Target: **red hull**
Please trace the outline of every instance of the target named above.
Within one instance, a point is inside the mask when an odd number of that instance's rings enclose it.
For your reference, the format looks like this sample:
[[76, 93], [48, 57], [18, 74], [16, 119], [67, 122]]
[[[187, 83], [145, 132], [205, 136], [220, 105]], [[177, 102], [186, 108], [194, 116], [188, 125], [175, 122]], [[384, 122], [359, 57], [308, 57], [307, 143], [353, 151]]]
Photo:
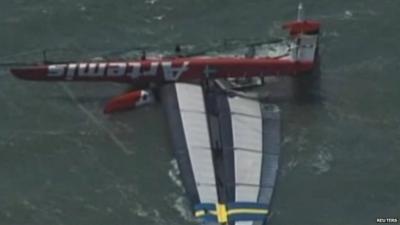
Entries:
[[107, 103], [104, 109], [104, 113], [112, 113], [122, 111], [141, 106], [152, 103], [154, 100], [154, 98], [151, 92], [146, 90], [140, 90], [136, 91], [133, 91], [123, 94], [112, 99], [108, 102]]
[[295, 75], [313, 70], [314, 62], [304, 62], [288, 60], [264, 58], [176, 58], [169, 61], [154, 60], [136, 61], [112, 62], [78, 63], [47, 65], [11, 69], [11, 73], [17, 77], [23, 79], [31, 80], [60, 81], [109, 81], [130, 83], [176, 81], [201, 80], [207, 78], [247, 77], [256, 76]]

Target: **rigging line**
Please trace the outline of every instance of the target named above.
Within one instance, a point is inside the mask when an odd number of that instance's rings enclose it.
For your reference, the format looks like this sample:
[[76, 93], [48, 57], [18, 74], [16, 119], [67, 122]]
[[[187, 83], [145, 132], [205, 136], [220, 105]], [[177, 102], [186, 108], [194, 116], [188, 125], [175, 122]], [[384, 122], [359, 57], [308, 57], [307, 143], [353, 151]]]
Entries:
[[14, 58], [20, 56], [24, 56], [29, 55], [35, 53], [40, 53], [44, 50], [42, 49], [35, 49], [33, 50], [21, 52], [11, 55], [0, 56], [0, 60], [11, 58]]
[[79, 53], [80, 49], [71, 47], [72, 48], [53, 48], [45, 49], [47, 48], [39, 49], [35, 49], [27, 51], [19, 52], [15, 54], [10, 55], [0, 56], [0, 60], [1, 60], [18, 57], [21, 56], [28, 56], [34, 54], [41, 54], [44, 52], [71, 52], [75, 51]]
[[106, 132], [111, 139], [124, 153], [128, 155], [132, 155], [134, 152], [128, 149], [122, 141], [118, 139], [118, 137], [103, 124], [95, 115], [84, 107], [77, 99], [74, 93], [64, 84], [60, 84], [60, 85], [66, 93], [77, 105], [80, 110], [98, 127]]
[[[25, 51], [10, 55], [0, 56], [0, 60], [4, 60], [24, 56], [28, 56], [34, 54], [40, 54], [44, 52], [50, 53], [59, 52], [77, 52], [75, 53], [89, 52], [88, 56], [92, 55], [104, 57], [119, 55], [125, 54], [129, 52], [134, 52], [145, 49], [148, 50], [156, 49], [158, 47], [165, 50], [170, 48], [163, 47], [163, 45], [143, 45], [145, 46], [129, 47], [112, 50], [105, 50], [85, 48], [85, 49], [75, 47], [65, 48], [67, 47], [60, 48], [36, 49]], [[238, 38], [226, 39], [222, 42], [223, 41], [212, 42], [211, 46], [191, 52], [190, 51], [183, 55], [187, 56], [191, 56], [201, 54], [203, 54], [208, 51], [215, 50], [222, 48], [232, 48], [240, 46], [245, 47], [252, 46], [256, 46], [264, 44], [271, 44], [281, 42], [285, 39], [273, 37], [275, 38], [264, 39], [243, 39]], [[9, 62], [11, 63], [6, 62], [1, 66], [7, 66], [7, 64], [14, 65], [24, 64], [26, 63], [15, 62], [17, 63]], [[199, 46], [203, 46], [205, 44], [199, 44]]]

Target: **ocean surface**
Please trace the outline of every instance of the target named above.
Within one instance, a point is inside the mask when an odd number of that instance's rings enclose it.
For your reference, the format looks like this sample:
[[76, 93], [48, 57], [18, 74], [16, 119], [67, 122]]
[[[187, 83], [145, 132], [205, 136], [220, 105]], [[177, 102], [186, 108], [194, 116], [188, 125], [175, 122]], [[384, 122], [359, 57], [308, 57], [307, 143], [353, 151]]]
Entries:
[[[0, 225], [186, 225], [197, 224], [191, 217], [178, 175], [161, 106], [155, 105], [110, 116], [102, 114], [102, 107], [107, 100], [127, 89], [126, 85], [108, 83], [96, 84], [35, 83], [15, 79], [3, 68], [0, 72]], [[400, 71], [400, 26], [400, 1], [394, 0], [303, 0], [307, 17], [320, 20], [322, 24], [321, 49], [321, 81], [319, 89], [313, 90], [319, 101], [307, 103], [280, 102], [283, 124], [283, 139], [281, 167], [272, 208], [271, 225], [363, 225], [376, 224], [376, 217], [400, 218], [400, 212]], [[280, 29], [280, 23], [296, 18], [297, 1], [289, 0], [104, 0], [2, 0], [0, 4], [0, 62], [43, 60], [40, 51], [44, 49], [64, 49], [62, 56], [74, 59], [93, 57], [112, 50], [129, 49], [140, 46], [173, 46], [177, 43], [193, 43], [201, 46], [226, 38], [265, 38], [285, 35]]]

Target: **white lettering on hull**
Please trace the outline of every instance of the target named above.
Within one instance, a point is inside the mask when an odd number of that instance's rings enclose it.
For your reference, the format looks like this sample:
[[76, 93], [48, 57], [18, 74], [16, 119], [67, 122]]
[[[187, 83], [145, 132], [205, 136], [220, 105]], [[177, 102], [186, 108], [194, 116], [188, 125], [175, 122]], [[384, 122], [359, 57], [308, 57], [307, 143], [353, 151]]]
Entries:
[[[108, 66], [106, 76], [111, 77], [118, 77], [123, 76], [126, 72], [126, 63], [109, 63]], [[103, 74], [104, 76], [104, 73]]]
[[130, 62], [132, 63], [128, 63], [128, 67], [132, 68], [130, 72], [127, 73], [127, 76], [133, 78], [131, 79], [135, 79], [139, 77], [141, 73], [140, 72], [141, 64], [138, 62]]
[[[80, 63], [82, 64], [79, 64], [78, 74], [79, 74], [82, 76], [92, 77], [96, 77], [103, 76], [104, 74], [105, 69], [107, 65], [106, 63], [99, 63], [101, 64], [93, 63], [88, 63], [90, 64], [84, 63]], [[73, 70], [74, 72], [76, 68], [75, 64], [74, 63]]]
[[70, 64], [69, 63], [67, 72], [66, 77], [67, 80], [72, 80], [77, 70], [78, 66], [77, 64]]
[[172, 63], [170, 62], [162, 62], [163, 72], [164, 70], [164, 76], [165, 80], [170, 81], [174, 81], [179, 79], [183, 72], [187, 71], [189, 62], [187, 61], [185, 61], [181, 67], [172, 67]]
[[159, 65], [159, 62], [151, 62], [150, 67], [150, 69], [149, 70], [145, 70], [141, 72], [141, 75], [144, 76], [156, 76]]
[[188, 70], [189, 61], [183, 62], [181, 66], [173, 66], [171, 61], [166, 62], [151, 62], [149, 66], [144, 66], [143, 63], [139, 62], [119, 63], [115, 62], [111, 63], [83, 63], [75, 64], [77, 63], [66, 64], [48, 65], [48, 77], [65, 77], [66, 80], [71, 80], [75, 77], [89, 78], [112, 77], [121, 77], [126, 76], [131, 78], [136, 79], [140, 77], [147, 77], [156, 76], [158, 72], [159, 68], [161, 68], [164, 76], [164, 79], [168, 81], [173, 81], [178, 80], [183, 73]]
[[60, 77], [64, 75], [65, 71], [65, 70], [67, 67], [67, 65], [63, 64], [59, 64], [61, 65], [50, 65], [48, 68], [48, 76], [51, 77]]

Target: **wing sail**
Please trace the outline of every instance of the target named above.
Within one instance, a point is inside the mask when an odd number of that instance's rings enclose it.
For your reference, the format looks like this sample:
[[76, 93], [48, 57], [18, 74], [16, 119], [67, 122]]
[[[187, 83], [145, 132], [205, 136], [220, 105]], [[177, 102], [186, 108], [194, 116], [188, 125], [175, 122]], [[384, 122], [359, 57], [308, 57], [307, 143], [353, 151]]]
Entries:
[[191, 197], [192, 202], [218, 202], [215, 176], [212, 155], [212, 150], [210, 144], [210, 138], [203, 95], [203, 91], [201, 87], [197, 85], [187, 84], [173, 84], [163, 87], [162, 92], [164, 107], [166, 111], [172, 135], [172, 142], [178, 162], [186, 190]]
[[262, 120], [259, 102], [257, 102], [239, 98], [231, 98], [229, 101], [231, 112], [233, 137], [235, 174], [235, 201], [257, 202], [260, 185], [261, 170], [262, 164]]
[[242, 225], [265, 224], [267, 220], [277, 173], [280, 148], [280, 113], [277, 106], [261, 104], [257, 101], [236, 97], [230, 97], [216, 87], [203, 87], [198, 85], [177, 83], [163, 88], [162, 95], [172, 137], [172, 143], [187, 193], [194, 207], [195, 216], [208, 222]]

